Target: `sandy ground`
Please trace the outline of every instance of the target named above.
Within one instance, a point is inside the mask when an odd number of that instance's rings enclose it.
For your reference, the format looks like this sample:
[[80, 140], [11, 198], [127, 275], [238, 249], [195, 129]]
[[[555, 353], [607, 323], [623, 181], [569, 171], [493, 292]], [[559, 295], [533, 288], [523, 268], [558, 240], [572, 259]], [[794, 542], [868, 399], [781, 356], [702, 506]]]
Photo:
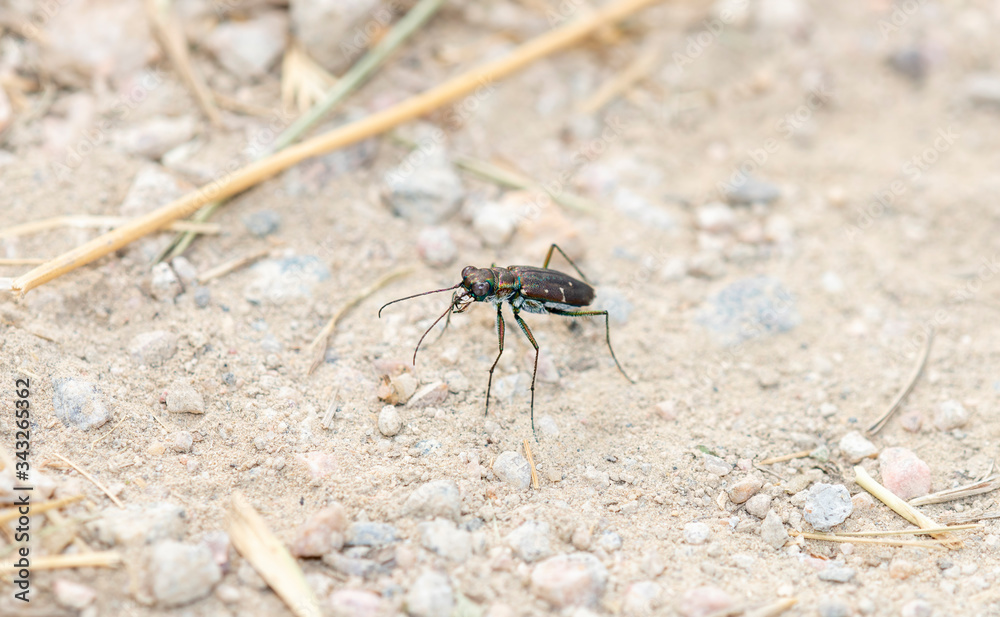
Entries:
[[[786, 615], [1000, 615], [998, 523], [987, 518], [958, 551], [790, 540], [777, 550], [760, 539], [761, 520], [728, 497], [727, 488], [755, 475], [787, 530], [811, 530], [792, 495], [813, 481], [845, 485], [852, 494], [863, 492], [838, 444], [843, 434], [868, 427], [905, 383], [930, 325], [937, 333], [925, 370], [900, 412], [923, 420], [918, 432], [904, 431], [897, 417], [872, 440], [878, 448], [908, 447], [930, 466], [933, 491], [964, 484], [986, 473], [997, 454], [1000, 341], [996, 271], [1000, 177], [998, 101], [975, 84], [1000, 84], [997, 3], [921, 4], [895, 16], [889, 3], [754, 2], [746, 22], [723, 24], [703, 9], [681, 2], [651, 9], [618, 44], [584, 46], [544, 61], [496, 86], [455, 124], [442, 115], [400, 132], [416, 138], [435, 125], [447, 127], [447, 151], [497, 161], [596, 201], [601, 210], [587, 215], [549, 204], [506, 239], [477, 232], [470, 221], [482, 204], [519, 198], [464, 174], [464, 206], [441, 223], [457, 246], [457, 260], [438, 267], [421, 260], [416, 247], [425, 224], [395, 216], [381, 199], [384, 175], [407, 157], [406, 148], [386, 138], [372, 143], [344, 173], [331, 161], [307, 163], [236, 198], [215, 216], [224, 233], [198, 240], [185, 255], [197, 271], [272, 246], [275, 255], [315, 256], [330, 272], [297, 300], [253, 303], [246, 298], [260, 271], [246, 267], [209, 283], [209, 305], [197, 307], [192, 284], [174, 301], [154, 298], [148, 260], [170, 236], [154, 236], [15, 299], [0, 298], [0, 436], [12, 454], [14, 378], [31, 376], [32, 460], [60, 495], [83, 493], [85, 500], [63, 509], [64, 521], [89, 521], [114, 507], [103, 493], [55, 457], [60, 454], [93, 474], [130, 507], [170, 502], [187, 513], [178, 538], [195, 545], [223, 528], [231, 493], [245, 493], [282, 541], [293, 542], [297, 526], [331, 502], [343, 503], [349, 520], [391, 523], [400, 537], [376, 557], [390, 566], [367, 577], [345, 575], [316, 558], [298, 560], [321, 597], [344, 587], [380, 593], [379, 609], [406, 611], [416, 579], [428, 571], [445, 573], [460, 614], [710, 614], [698, 604], [713, 586], [734, 614], [793, 597], [799, 601]], [[540, 265], [550, 242], [560, 242], [613, 306], [612, 342], [634, 385], [614, 369], [599, 321], [526, 316], [543, 352], [544, 378], [536, 389], [535, 419], [547, 418], [536, 442], [529, 426], [530, 347], [510, 318], [488, 418], [483, 415], [487, 370], [496, 353], [493, 311], [479, 304], [455, 318], [441, 339], [422, 347], [414, 374], [421, 385], [445, 380], [451, 392], [431, 407], [399, 406], [402, 431], [387, 438], [377, 428], [381, 374], [408, 362], [418, 338], [448, 303], [442, 293], [376, 311], [391, 298], [456, 284], [463, 265]], [[151, 163], [103, 142], [60, 179], [38, 121], [9, 134], [0, 174], [4, 226], [67, 214], [117, 214], [137, 174]], [[0, 615], [74, 614], [53, 601], [56, 580], [84, 583], [98, 592], [85, 615], [270, 615], [286, 610], [231, 551], [227, 574], [212, 594], [180, 609], [142, 603], [133, 588], [149, 546], [115, 546], [129, 557], [124, 568], [34, 572], [31, 608], [12, 604], [6, 583]], [[347, 105], [351, 114], [365, 113], [459, 70], [434, 59], [445, 43], [472, 56], [488, 51], [490, 28], [450, 9]], [[547, 524], [548, 556], [587, 550], [608, 570], [607, 585], [589, 609], [553, 608], [531, 585], [536, 564], [511, 551], [507, 535], [527, 520]], [[423, 547], [418, 517], [402, 507], [418, 486], [451, 479], [461, 493], [457, 523], [475, 538], [471, 556], [457, 563]], [[731, 284], [758, 279], [779, 283], [790, 299], [775, 328], [754, 328], [740, 345], [711, 316]], [[112, 415], [108, 424], [84, 432], [54, 418], [54, 384], [67, 377], [94, 383]], [[306, 347], [332, 313], [381, 275], [407, 264], [415, 269], [347, 312], [330, 342], [327, 361], [308, 377]], [[635, 87], [594, 114], [579, 114], [576, 107], [629, 64], [646, 45], [660, 49], [658, 64]], [[236, 131], [203, 130], [189, 169], [219, 169], [267, 119], [248, 117]], [[91, 230], [63, 229], [0, 241], [7, 257], [49, 257], [94, 236]], [[741, 168], [781, 191], [770, 203], [706, 210]], [[165, 82], [128, 119], [133, 122], [197, 109], [181, 83], [166, 69]], [[502, 452], [521, 452], [529, 438], [541, 485], [527, 491], [497, 478], [489, 468]], [[135, 362], [128, 349], [135, 336], [154, 330], [175, 334], [178, 349], [158, 367]], [[904, 528], [909, 525], [878, 502], [855, 510], [839, 531]], [[994, 511], [994, 493], [921, 508], [940, 521]], [[169, 413], [160, 397], [181, 381], [204, 397], [204, 414]], [[971, 413], [967, 425], [942, 432], [931, 421], [941, 401], [957, 400]], [[264, 240], [250, 234], [241, 219], [264, 208], [281, 213], [279, 230]], [[923, 76], [914, 80], [887, 62], [901, 51], [919, 55]], [[830, 457], [761, 465], [760, 460], [826, 445]], [[277, 104], [277, 71], [259, 84], [264, 106]], [[819, 579], [831, 563], [855, 570], [847, 583]], [[706, 450], [733, 469], [721, 476], [706, 469]], [[707, 524], [707, 542], [685, 537], [685, 524]], [[174, 440], [186, 430], [194, 445], [178, 453]], [[77, 530], [93, 549], [106, 548], [82, 527]], [[871, 457], [860, 464], [878, 479], [879, 463]], [[0, 276], [17, 276], [26, 268], [4, 267]], [[205, 178], [177, 173], [193, 186]]]

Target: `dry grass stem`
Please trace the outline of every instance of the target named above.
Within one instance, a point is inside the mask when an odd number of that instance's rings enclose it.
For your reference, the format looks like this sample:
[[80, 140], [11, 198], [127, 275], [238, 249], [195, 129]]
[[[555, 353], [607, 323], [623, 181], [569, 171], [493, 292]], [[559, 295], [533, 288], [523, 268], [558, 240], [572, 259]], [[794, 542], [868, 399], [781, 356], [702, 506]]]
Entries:
[[[83, 499], [83, 495], [72, 496], [31, 505], [31, 515], [39, 514], [65, 506]], [[17, 507], [0, 510], [0, 525], [3, 525], [18, 518], [20, 514]]]
[[[42, 556], [33, 558], [31, 564], [32, 571], [64, 569], [87, 567], [113, 567], [122, 563], [122, 557], [118, 552], [112, 551]], [[12, 566], [0, 567], [0, 574], [12, 574], [17, 570]]]
[[602, 85], [597, 91], [578, 106], [577, 112], [581, 114], [590, 114], [597, 111], [629, 89], [636, 83], [647, 76], [658, 64], [660, 54], [658, 49], [653, 45], [649, 45], [639, 53], [637, 57], [622, 70], [618, 72], [612, 79]]
[[942, 503], [993, 491], [1000, 488], [1000, 474], [996, 474], [984, 479], [962, 486], [937, 492], [920, 497], [912, 499], [908, 502], [912, 506], [918, 506]]
[[[905, 519], [923, 529], [938, 529], [942, 526], [914, 508], [894, 494], [872, 478], [862, 466], [855, 466], [856, 483], [888, 506]], [[947, 548], [954, 549], [962, 548], [963, 544], [960, 540], [956, 540], [946, 533], [930, 533], [935, 538], [940, 539]]]
[[535, 490], [539, 490], [539, 481], [532, 453], [528, 439], [524, 439], [523, 442], [526, 458], [529, 464], [532, 485]]
[[805, 450], [775, 457], [771, 457], [758, 462], [757, 465], [768, 465], [800, 458], [804, 458], [810, 456], [814, 450]]
[[251, 254], [236, 258], [223, 263], [208, 270], [198, 275], [197, 279], [200, 284], [204, 284], [216, 278], [223, 276], [248, 265], [268, 255], [271, 249], [264, 249]]
[[[107, 227], [114, 228], [125, 224], [132, 220], [128, 217], [93, 215], [67, 215], [6, 227], [0, 231], [0, 238], [13, 237], [64, 227], [77, 228], [102, 228]], [[170, 230], [204, 234], [219, 234], [222, 226], [212, 223], [198, 223], [186, 221], [174, 221], [165, 228]]]
[[320, 332], [308, 346], [307, 354], [313, 358], [307, 371], [307, 375], [312, 373], [322, 363], [326, 347], [325, 342], [334, 331], [338, 322], [349, 310], [393, 280], [409, 274], [414, 270], [410, 267], [401, 267], [384, 275], [358, 293], [337, 310]]
[[605, 26], [617, 22], [658, 0], [619, 0], [577, 20], [569, 22], [520, 46], [504, 57], [484, 64], [393, 106], [257, 161], [130, 222], [123, 226], [79, 246], [15, 279], [11, 287], [13, 291], [21, 294], [117, 250], [135, 240], [162, 228], [170, 222], [189, 215], [205, 204], [230, 197], [251, 187], [308, 158], [329, 152], [379, 134], [426, 114], [473, 92], [484, 85], [500, 80], [547, 56], [571, 46]]
[[914, 529], [881, 531], [882, 530], [870, 531], [848, 532], [839, 532], [835, 535], [844, 536], [871, 537], [876, 536], [901, 535], [942, 533], [954, 531], [959, 531], [980, 528], [980, 525], [970, 524], [965, 525], [955, 525], [936, 528], [924, 529], [920, 528]]
[[233, 494], [228, 517], [228, 529], [234, 547], [253, 567], [271, 588], [285, 603], [291, 612], [299, 617], [314, 617], [324, 614], [318, 600], [295, 559], [276, 536], [270, 530], [266, 522], [239, 491]]
[[171, 5], [170, 0], [146, 0], [145, 5], [147, 15], [154, 37], [194, 97], [201, 109], [215, 128], [223, 125], [221, 115], [213, 100], [213, 96], [201, 76], [192, 64], [185, 35], [181, 23]]
[[48, 259], [40, 258], [0, 258], [0, 266], [10, 266], [35, 265], [45, 263]]
[[949, 540], [885, 540], [877, 538], [868, 538], [853, 536], [846, 536], [839, 534], [831, 534], [804, 532], [798, 532], [793, 530], [788, 533], [792, 536], [815, 540], [844, 543], [861, 544], [871, 544], [889, 546], [906, 546], [939, 549], [944, 549]]
[[790, 609], [799, 602], [797, 598], [784, 598], [758, 608], [746, 611], [745, 617], [777, 617]]
[[926, 341], [917, 363], [913, 371], [902, 388], [897, 394], [893, 401], [888, 408], [879, 419], [874, 422], [867, 430], [868, 436], [873, 436], [879, 432], [898, 409], [904, 399], [911, 392], [924, 368], [930, 353], [934, 336], [934, 330], [929, 328]]
[[54, 453], [55, 456], [63, 461], [95, 485], [110, 499], [121, 509], [125, 509], [124, 504], [114, 495], [110, 491], [106, 486], [86, 471], [58, 453]]
[[282, 104], [285, 109], [296, 109], [299, 113], [303, 113], [323, 98], [329, 88], [336, 83], [336, 78], [329, 73], [312, 59], [297, 40], [293, 40], [287, 49], [282, 62], [281, 83], [281, 94]]

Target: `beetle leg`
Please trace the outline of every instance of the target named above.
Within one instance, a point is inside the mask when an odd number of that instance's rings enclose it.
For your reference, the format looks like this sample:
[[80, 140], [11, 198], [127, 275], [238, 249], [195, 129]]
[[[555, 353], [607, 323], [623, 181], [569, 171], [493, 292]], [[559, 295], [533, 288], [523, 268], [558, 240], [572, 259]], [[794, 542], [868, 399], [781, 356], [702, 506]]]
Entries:
[[590, 284], [587, 278], [571, 259], [566, 254], [559, 246], [553, 243], [550, 247], [545, 260], [542, 266], [543, 269], [547, 269], [553, 254], [553, 250], [557, 250], [576, 271], [580, 276], [583, 282]]
[[539, 347], [536, 341], [528, 327], [519, 314], [519, 310], [512, 307], [515, 319], [526, 337], [528, 338], [535, 350], [535, 355], [534, 366], [531, 385], [531, 424], [533, 435], [535, 432], [533, 414], [535, 383], [537, 372], [537, 365], [539, 357]]
[[604, 316], [606, 329], [606, 339], [609, 350], [619, 370], [633, 385], [635, 382], [623, 369], [616, 356], [611, 345], [610, 339], [609, 318], [607, 310], [601, 311], [568, 311], [556, 309], [549, 309], [549, 313], [554, 315], [574, 317], [591, 316]]
[[489, 399], [493, 374], [496, 367], [503, 352], [504, 346], [504, 342], [505, 326], [502, 314], [502, 303], [497, 303], [497, 326], [499, 350], [498, 355], [489, 371], [488, 386], [486, 396], [486, 408], [485, 415], [488, 415]]

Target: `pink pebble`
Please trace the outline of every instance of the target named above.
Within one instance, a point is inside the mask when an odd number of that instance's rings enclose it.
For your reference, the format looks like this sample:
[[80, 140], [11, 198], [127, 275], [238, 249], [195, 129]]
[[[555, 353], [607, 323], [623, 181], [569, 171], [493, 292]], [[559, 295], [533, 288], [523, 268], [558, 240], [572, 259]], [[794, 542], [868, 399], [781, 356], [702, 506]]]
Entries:
[[718, 587], [710, 586], [703, 586], [686, 591], [680, 600], [679, 613], [685, 617], [704, 617], [724, 611], [732, 606], [733, 602], [728, 593]]
[[918, 458], [916, 454], [905, 448], [893, 447], [884, 449], [879, 457], [880, 471], [883, 485], [903, 500], [907, 500], [928, 494], [931, 486], [930, 468], [925, 462]]

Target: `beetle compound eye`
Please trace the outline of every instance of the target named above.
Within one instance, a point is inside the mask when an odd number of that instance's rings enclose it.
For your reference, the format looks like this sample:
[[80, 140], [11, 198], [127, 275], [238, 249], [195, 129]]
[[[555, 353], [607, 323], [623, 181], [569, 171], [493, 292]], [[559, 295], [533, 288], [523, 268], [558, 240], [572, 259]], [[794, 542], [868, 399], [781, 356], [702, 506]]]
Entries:
[[472, 285], [472, 290], [473, 294], [478, 297], [483, 297], [489, 295], [490, 291], [490, 287], [489, 283], [485, 282], [478, 282]]

